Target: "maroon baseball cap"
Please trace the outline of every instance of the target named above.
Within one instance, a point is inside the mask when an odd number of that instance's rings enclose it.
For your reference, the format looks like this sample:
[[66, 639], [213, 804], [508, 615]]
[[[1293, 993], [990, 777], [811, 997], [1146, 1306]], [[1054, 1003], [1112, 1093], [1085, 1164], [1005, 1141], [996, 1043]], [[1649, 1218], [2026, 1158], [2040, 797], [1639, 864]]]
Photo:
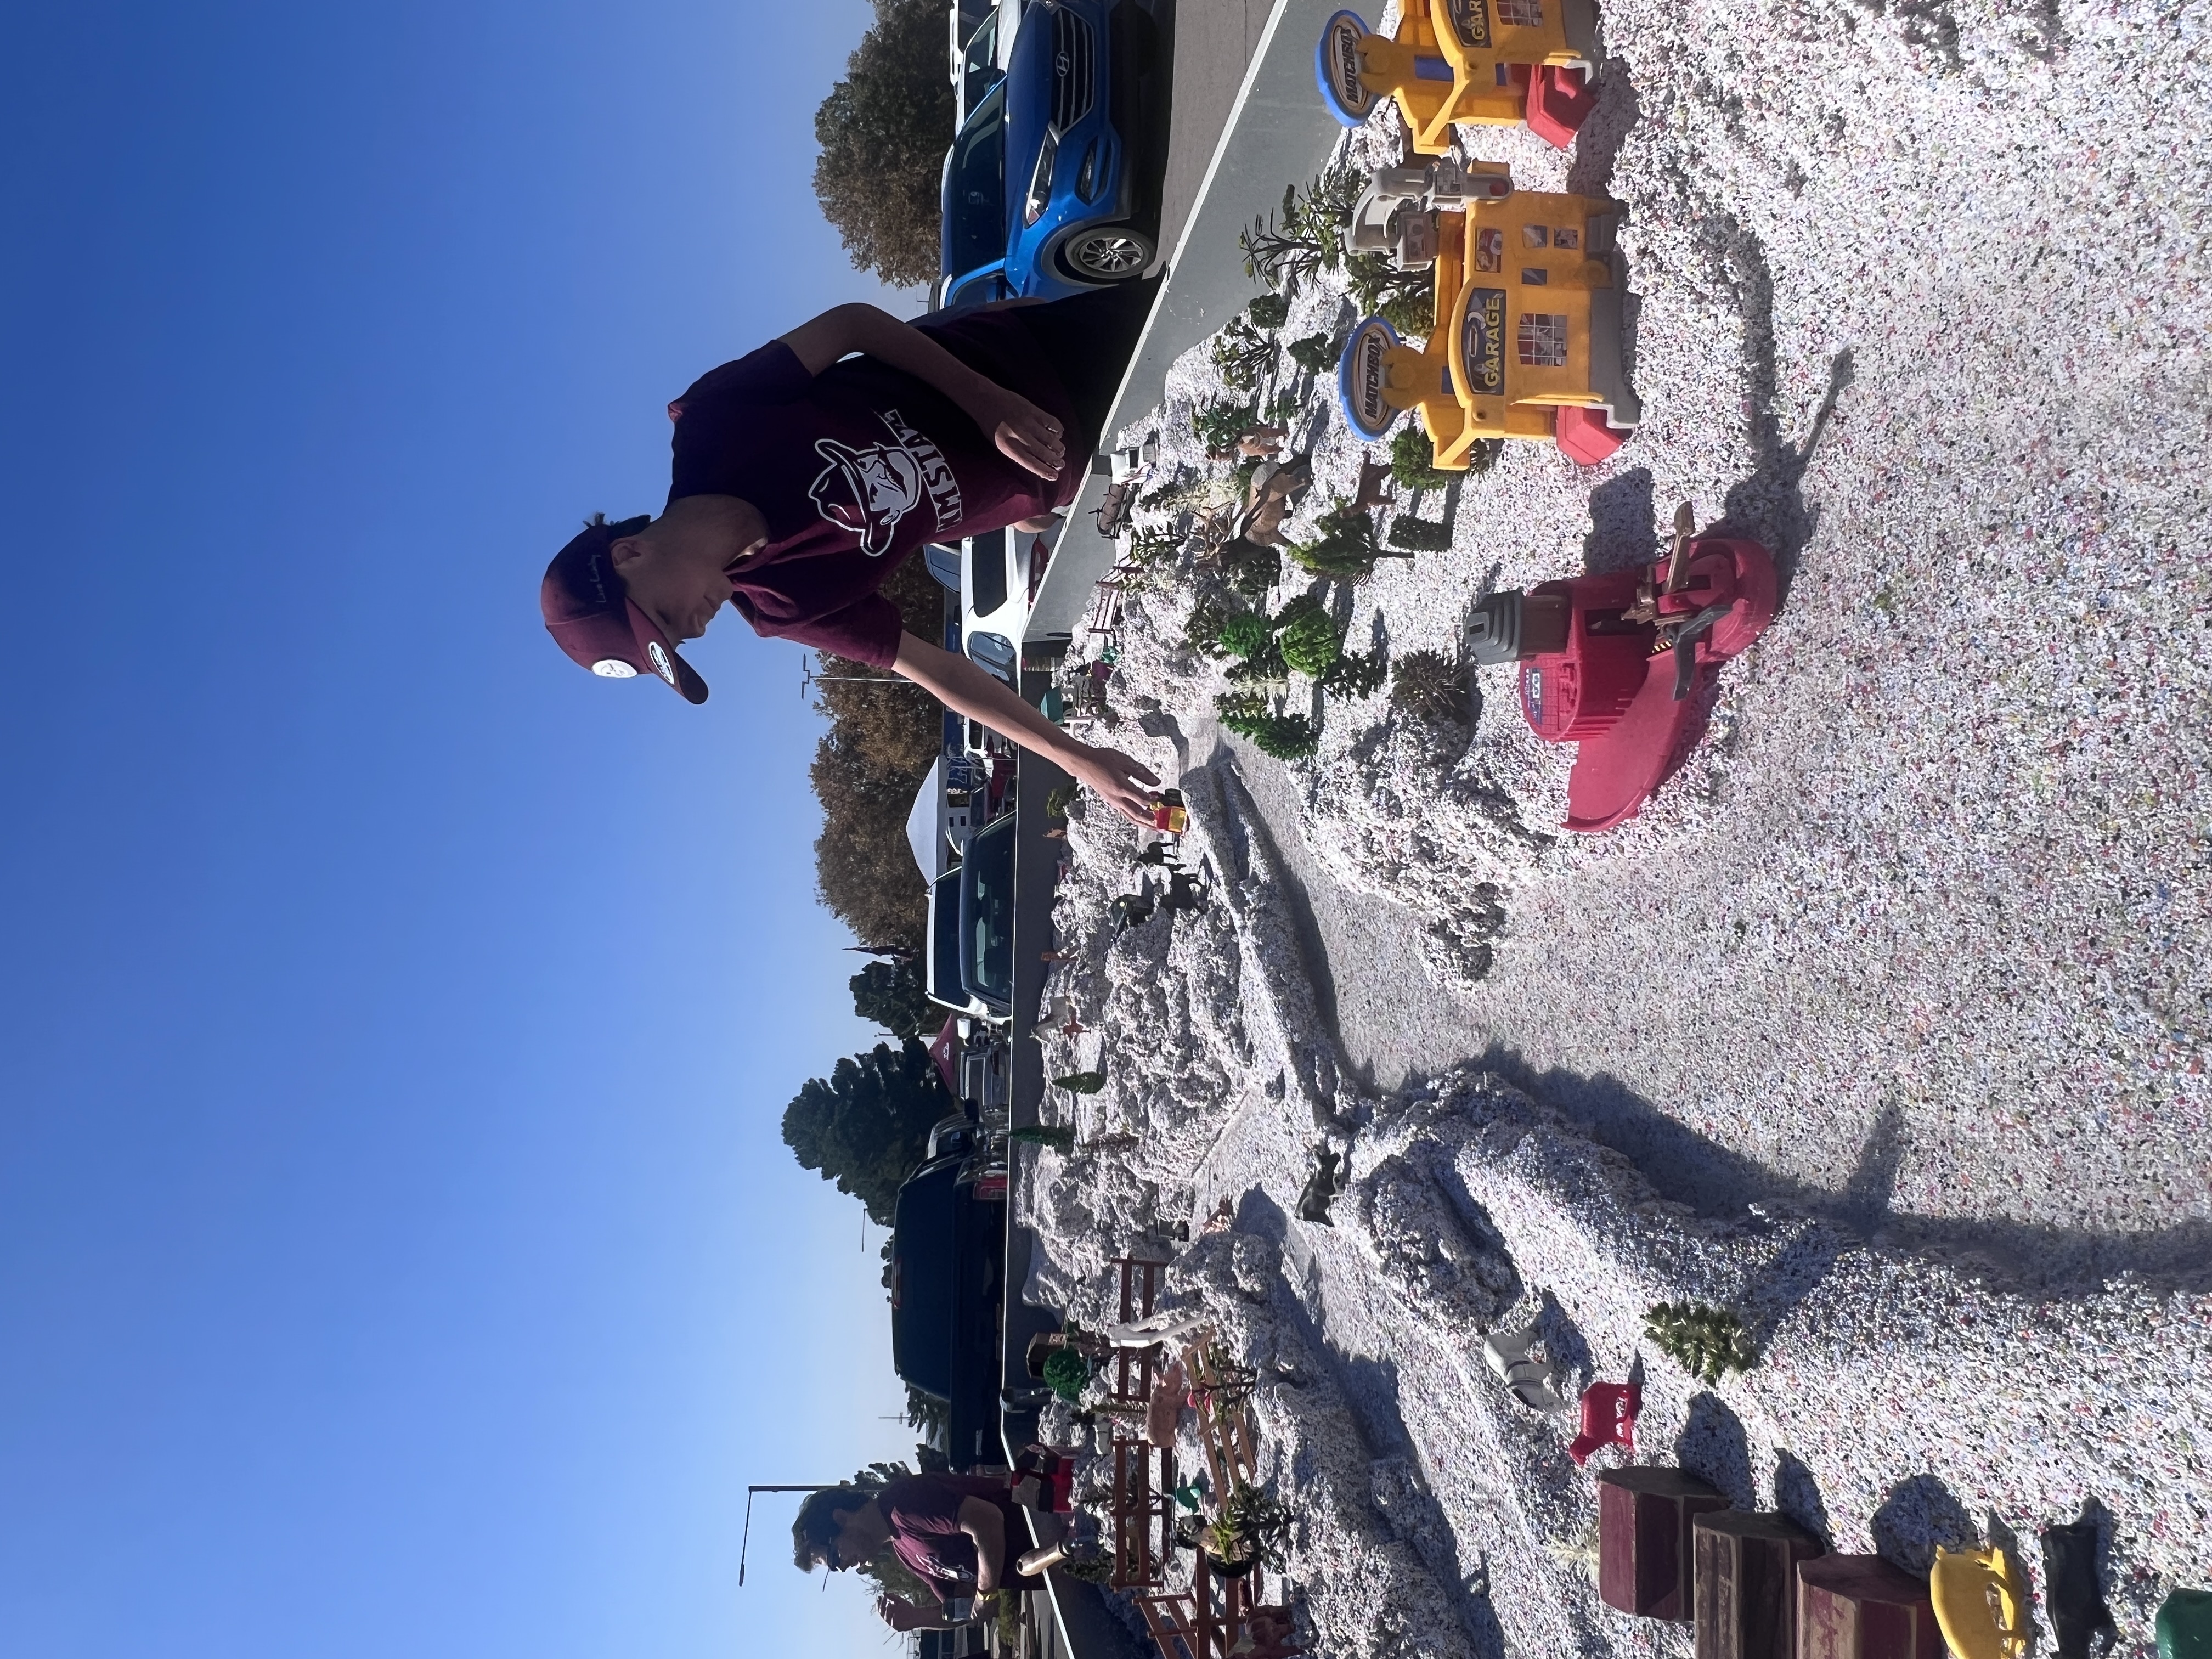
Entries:
[[651, 519], [641, 516], [617, 523], [589, 525], [554, 556], [541, 583], [541, 609], [547, 630], [569, 658], [600, 677], [620, 679], [654, 673], [692, 704], [704, 703], [709, 690], [702, 678], [680, 657], [662, 629], [629, 596], [610, 553], [611, 543], [642, 530]]

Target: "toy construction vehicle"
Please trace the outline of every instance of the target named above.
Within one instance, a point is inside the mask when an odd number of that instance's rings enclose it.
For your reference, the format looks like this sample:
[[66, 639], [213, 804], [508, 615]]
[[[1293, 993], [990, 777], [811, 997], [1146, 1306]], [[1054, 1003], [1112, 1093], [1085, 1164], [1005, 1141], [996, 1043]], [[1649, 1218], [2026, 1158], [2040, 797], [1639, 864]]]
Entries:
[[1424, 347], [1408, 346], [1381, 317], [1365, 319], [1352, 330], [1339, 368], [1339, 395], [1348, 424], [1364, 439], [1379, 440], [1402, 411], [1417, 410], [1432, 441], [1438, 469], [1465, 470], [1475, 442], [1495, 438], [1550, 440], [1578, 465], [1591, 465], [1613, 453], [1640, 419], [1640, 404], [1627, 385], [1620, 349], [1625, 274], [1613, 242], [1621, 208], [1609, 199], [1516, 190], [1503, 164], [1444, 161], [1424, 167], [1376, 169], [1343, 234], [1347, 253], [1389, 253], [1399, 270], [1432, 269], [1436, 325]]
[[1419, 154], [1441, 155], [1449, 151], [1454, 123], [1510, 126], [1524, 124], [1558, 148], [1565, 149], [1596, 104], [1593, 82], [1599, 58], [1593, 0], [1401, 0], [1401, 19], [1394, 36], [1376, 35], [1352, 11], [1337, 11], [1325, 23], [1316, 51], [1316, 74], [1325, 102], [1341, 124], [1358, 126], [1384, 97], [1395, 97]]
[[1569, 780], [1567, 830], [1585, 833], [1605, 830], [1636, 814], [1650, 794], [1680, 766], [1704, 729], [1707, 709], [1702, 693], [1725, 659], [1743, 652], [1771, 623], [1777, 602], [1776, 573], [1766, 549], [1747, 539], [1692, 534], [1693, 518], [1686, 503], [1678, 511], [1670, 554], [1647, 568], [1545, 583], [1529, 590], [1491, 595], [1470, 616], [1465, 635], [1468, 656], [1475, 664], [1518, 664], [1523, 718], [1540, 738], [1580, 745]]

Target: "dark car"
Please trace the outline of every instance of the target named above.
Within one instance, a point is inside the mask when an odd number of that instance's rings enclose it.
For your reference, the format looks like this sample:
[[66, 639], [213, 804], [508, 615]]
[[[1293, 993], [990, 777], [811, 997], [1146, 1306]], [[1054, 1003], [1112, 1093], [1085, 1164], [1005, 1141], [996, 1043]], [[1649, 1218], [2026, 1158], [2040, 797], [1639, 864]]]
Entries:
[[946, 1120], [932, 1133], [930, 1158], [900, 1188], [892, 1238], [892, 1338], [895, 1370], [905, 1383], [948, 1405], [947, 1455], [956, 1470], [1001, 1461], [999, 1392], [1002, 1371], [1001, 1322], [1006, 1247], [1006, 1171], [976, 1125], [962, 1116]]
[[1160, 56], [1156, 26], [1136, 0], [1034, 0], [1023, 12], [1001, 79], [969, 111], [943, 165], [940, 301], [947, 310], [1018, 295], [1054, 299], [1140, 276], [1155, 257], [1158, 213], [1153, 68]]

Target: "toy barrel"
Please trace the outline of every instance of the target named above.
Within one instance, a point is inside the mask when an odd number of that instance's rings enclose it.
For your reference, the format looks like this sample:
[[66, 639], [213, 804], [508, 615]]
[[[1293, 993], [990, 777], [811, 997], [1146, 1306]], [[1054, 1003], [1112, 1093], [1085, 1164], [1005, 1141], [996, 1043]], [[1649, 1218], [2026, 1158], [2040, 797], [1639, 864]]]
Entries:
[[1829, 1555], [1800, 1563], [1797, 1568], [1797, 1659], [1944, 1659], [1945, 1649], [1925, 1582], [1873, 1555]]
[[1693, 1521], [1695, 1659], [1796, 1659], [1796, 1567], [1799, 1562], [1823, 1553], [1820, 1542], [1778, 1513], [1729, 1510], [1697, 1516]]
[[1599, 1595], [1604, 1604], [1623, 1612], [1653, 1619], [1687, 1621], [1693, 1616], [1694, 1521], [1699, 1515], [1729, 1508], [1729, 1500], [1704, 1482], [1677, 1468], [1633, 1466], [1604, 1471], [1596, 1478], [1599, 1504]]

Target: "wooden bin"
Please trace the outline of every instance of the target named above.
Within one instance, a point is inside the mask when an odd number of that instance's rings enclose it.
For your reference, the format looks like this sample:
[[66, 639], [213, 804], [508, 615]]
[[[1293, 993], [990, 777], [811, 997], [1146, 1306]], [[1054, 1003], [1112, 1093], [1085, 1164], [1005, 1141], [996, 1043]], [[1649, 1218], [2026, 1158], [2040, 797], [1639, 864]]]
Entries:
[[1926, 1582], [1873, 1555], [1831, 1554], [1801, 1562], [1797, 1567], [1797, 1659], [1944, 1659], [1945, 1645], [1938, 1630]]
[[1635, 1466], [1603, 1471], [1597, 1477], [1599, 1506], [1600, 1597], [1609, 1607], [1646, 1618], [1688, 1621], [1693, 1615], [1692, 1581], [1695, 1556], [1692, 1527], [1698, 1515], [1729, 1509], [1729, 1500], [1704, 1482], [1677, 1468]]
[[1796, 1565], [1824, 1553], [1820, 1542], [1778, 1513], [1729, 1510], [1700, 1514], [1693, 1519], [1695, 1659], [1796, 1659]]

